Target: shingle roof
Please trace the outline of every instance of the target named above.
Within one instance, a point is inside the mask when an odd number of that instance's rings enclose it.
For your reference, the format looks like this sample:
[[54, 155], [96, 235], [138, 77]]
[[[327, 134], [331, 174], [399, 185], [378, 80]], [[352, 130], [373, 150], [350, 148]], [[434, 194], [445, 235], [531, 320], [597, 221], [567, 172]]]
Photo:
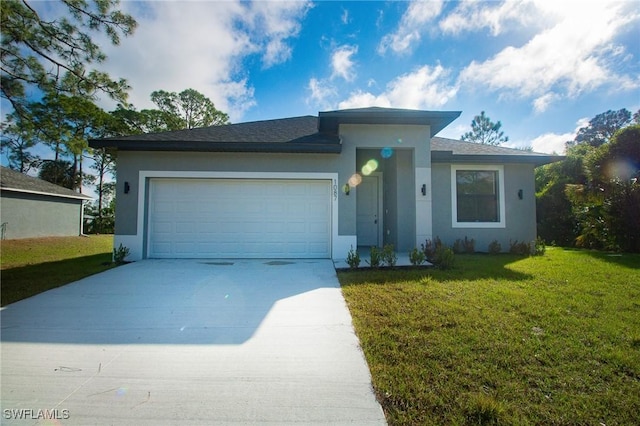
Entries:
[[335, 135], [327, 134], [318, 132], [318, 118], [313, 116], [303, 116], [290, 118], [259, 121], [165, 132], [108, 138], [90, 141], [90, 147], [115, 147], [122, 150], [180, 150], [203, 151], [256, 152], [302, 152], [339, 153], [341, 149], [339, 138]]
[[0, 186], [1, 190], [8, 191], [30, 193], [40, 194], [67, 198], [84, 199], [88, 200], [92, 199], [91, 197], [51, 183], [10, 169], [5, 167], [0, 167]]
[[89, 145], [94, 148], [113, 147], [120, 150], [173, 151], [274, 152], [326, 153], [341, 153], [341, 147], [338, 131], [339, 124], [347, 123], [356, 124], [421, 124], [430, 126], [432, 136], [460, 115], [458, 111], [429, 111], [383, 108], [374, 107], [321, 112], [318, 117], [306, 116], [232, 124], [166, 132], [107, 138], [89, 141]]
[[89, 141], [89, 145], [94, 148], [113, 147], [120, 150], [143, 151], [256, 152], [340, 153], [342, 147], [338, 133], [339, 125], [347, 123], [356, 124], [421, 124], [430, 126], [432, 139], [432, 162], [489, 162], [523, 162], [541, 164], [557, 161], [563, 157], [530, 152], [508, 148], [471, 143], [433, 136], [461, 114], [457, 111], [428, 111], [372, 107], [320, 112], [318, 117], [308, 116], [259, 121], [157, 133], [108, 138]]
[[432, 162], [492, 162], [507, 163], [511, 162], [530, 163], [541, 165], [561, 160], [565, 157], [533, 152], [499, 146], [488, 145], [438, 137], [433, 137], [431, 141]]

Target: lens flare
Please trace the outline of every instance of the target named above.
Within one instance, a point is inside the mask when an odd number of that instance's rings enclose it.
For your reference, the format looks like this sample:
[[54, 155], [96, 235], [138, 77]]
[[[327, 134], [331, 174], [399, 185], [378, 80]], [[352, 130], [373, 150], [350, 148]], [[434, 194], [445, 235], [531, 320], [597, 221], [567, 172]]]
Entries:
[[356, 173], [357, 174], [353, 174], [348, 181], [349, 186], [354, 187], [358, 186], [362, 181], [362, 177], [360, 174]]
[[393, 154], [393, 149], [390, 147], [386, 147], [381, 150], [381, 154], [382, 158], [386, 159], [390, 158]]
[[398, 144], [402, 144], [403, 142], [402, 138], [398, 138], [397, 141]]
[[378, 167], [378, 163], [375, 159], [371, 159], [363, 166], [361, 170], [363, 175], [367, 176], [374, 172]]

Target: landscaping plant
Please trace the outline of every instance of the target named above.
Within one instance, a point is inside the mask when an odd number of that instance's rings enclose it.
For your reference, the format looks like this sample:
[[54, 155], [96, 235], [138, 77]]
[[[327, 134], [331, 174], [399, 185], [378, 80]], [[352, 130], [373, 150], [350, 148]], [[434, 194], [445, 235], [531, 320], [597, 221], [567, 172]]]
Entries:
[[357, 250], [354, 250], [353, 246], [351, 246], [351, 248], [348, 253], [346, 260], [347, 263], [351, 269], [357, 269], [359, 266], [361, 261], [360, 256]]

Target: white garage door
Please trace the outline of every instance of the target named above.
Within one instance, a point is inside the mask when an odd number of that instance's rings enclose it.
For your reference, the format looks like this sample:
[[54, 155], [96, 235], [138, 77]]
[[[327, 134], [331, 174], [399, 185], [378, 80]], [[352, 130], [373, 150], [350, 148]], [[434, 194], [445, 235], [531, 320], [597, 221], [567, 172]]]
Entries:
[[150, 180], [148, 228], [148, 256], [154, 258], [330, 258], [331, 215], [330, 210], [330, 180], [257, 180], [235, 179], [157, 179]]

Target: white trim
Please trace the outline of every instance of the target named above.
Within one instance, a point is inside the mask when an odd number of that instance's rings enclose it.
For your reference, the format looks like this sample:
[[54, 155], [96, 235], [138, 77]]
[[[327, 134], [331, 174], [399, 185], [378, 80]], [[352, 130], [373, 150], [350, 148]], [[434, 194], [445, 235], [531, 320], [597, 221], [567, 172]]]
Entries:
[[56, 197], [83, 200], [89, 201], [94, 199], [89, 196], [80, 193], [76, 196], [59, 194], [47, 192], [28, 190], [5, 187], [2, 187], [1, 190], [4, 191], [16, 192], [23, 193]]
[[222, 172], [212, 171], [208, 172], [194, 171], [168, 171], [140, 170], [138, 178], [138, 208], [136, 236], [126, 236], [131, 250], [131, 260], [141, 260], [148, 253], [144, 253], [145, 227], [145, 220], [147, 216], [145, 201], [147, 194], [147, 179], [156, 178], [184, 178], [207, 179], [264, 179], [287, 180], [327, 180], [331, 181], [331, 247], [330, 254], [333, 258], [337, 254], [335, 243], [338, 239], [338, 173], [288, 172]]
[[[452, 217], [452, 228], [506, 228], [506, 220], [505, 216], [506, 208], [504, 177], [504, 165], [483, 165], [453, 164], [451, 167], [451, 191], [452, 209], [451, 213]], [[498, 172], [498, 186], [499, 222], [457, 222], [457, 183], [456, 172], [459, 170], [485, 170]]]

